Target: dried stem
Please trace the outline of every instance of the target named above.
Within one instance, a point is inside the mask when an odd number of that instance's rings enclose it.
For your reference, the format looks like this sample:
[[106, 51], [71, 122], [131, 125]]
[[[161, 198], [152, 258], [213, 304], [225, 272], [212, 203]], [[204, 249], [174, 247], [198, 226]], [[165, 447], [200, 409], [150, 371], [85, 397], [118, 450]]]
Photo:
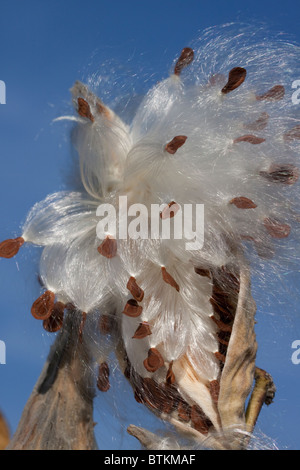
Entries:
[[94, 388], [92, 378], [91, 368], [86, 366], [91, 362], [88, 348], [84, 340], [79, 342], [79, 330], [81, 319], [81, 312], [71, 312], [65, 319], [64, 327], [51, 348], [48, 359], [25, 407], [16, 432], [6, 449], [11, 450], [91, 450], [97, 448], [94, 436], [93, 409]]

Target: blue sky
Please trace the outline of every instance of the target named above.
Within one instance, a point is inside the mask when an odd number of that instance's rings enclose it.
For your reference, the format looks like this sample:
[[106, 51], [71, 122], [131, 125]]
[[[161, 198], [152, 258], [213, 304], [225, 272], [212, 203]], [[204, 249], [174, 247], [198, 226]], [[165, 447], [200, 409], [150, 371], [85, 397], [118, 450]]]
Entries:
[[[177, 0], [127, 1], [55, 0], [33, 1], [2, 0], [0, 7], [0, 79], [6, 83], [7, 103], [0, 106], [0, 240], [18, 235], [21, 222], [32, 205], [54, 191], [64, 188], [70, 162], [69, 126], [52, 124], [54, 118], [70, 110], [69, 90], [76, 79], [87, 80], [92, 73], [98, 74], [101, 66], [109, 74], [108, 62], [114, 61], [113, 76], [122, 75], [121, 85], [107, 84], [107, 93], [110, 98], [124, 86], [128, 91], [132, 85], [139, 92], [143, 87], [133, 75], [131, 84], [125, 74], [137, 70], [144, 78], [148, 72], [152, 81], [166, 76], [173, 59], [183, 47], [190, 44], [204, 28], [234, 21], [264, 22], [272, 32], [282, 31], [300, 44], [300, 5], [298, 0], [240, 2]], [[45, 360], [52, 338], [42, 331], [40, 324], [30, 316], [31, 302], [40, 294], [37, 279], [39, 250], [28, 247], [14, 260], [0, 260], [1, 295], [0, 300], [0, 340], [6, 341], [7, 365], [0, 365], [0, 407], [6, 416], [14, 432], [23, 408]], [[258, 365], [273, 374], [278, 390], [275, 403], [261, 413], [258, 426], [264, 433], [277, 441], [280, 448], [300, 449], [298, 426], [300, 411], [299, 391], [300, 383], [300, 367], [291, 363], [292, 342], [300, 338], [299, 291], [299, 273], [285, 273], [286, 285], [274, 280], [274, 291], [281, 290], [267, 306], [258, 303], [257, 332], [259, 345]], [[138, 445], [123, 432], [117, 431], [116, 424], [110, 424], [111, 432], [106, 432], [103, 446], [107, 448], [134, 448]], [[123, 428], [130, 423], [129, 415], [134, 403], [128, 390], [128, 411], [121, 420]], [[133, 414], [135, 425], [144, 415], [138, 404]], [[110, 415], [108, 410], [102, 424], [110, 423]], [[157, 423], [149, 417], [149, 425], [155, 427]], [[97, 433], [101, 436], [100, 418]], [[97, 402], [97, 409], [103, 408], [101, 402]]]

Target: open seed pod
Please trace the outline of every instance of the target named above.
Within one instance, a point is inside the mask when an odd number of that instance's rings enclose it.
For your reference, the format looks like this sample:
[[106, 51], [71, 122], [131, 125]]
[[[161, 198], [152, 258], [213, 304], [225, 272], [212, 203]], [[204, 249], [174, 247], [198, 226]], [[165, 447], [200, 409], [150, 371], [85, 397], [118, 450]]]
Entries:
[[[246, 449], [263, 402], [271, 403], [275, 390], [270, 376], [265, 373], [259, 390], [254, 388], [246, 413], [246, 401], [257, 378], [255, 362], [257, 346], [254, 328], [255, 321], [256, 305], [251, 295], [250, 274], [247, 266], [241, 266], [238, 273], [221, 269], [222, 275], [215, 279], [213, 275], [211, 302], [214, 306], [214, 320], [217, 326], [217, 335], [219, 339], [219, 349], [215, 354], [219, 361], [219, 374], [216, 380], [204, 383], [186, 355], [170, 364], [169, 368], [162, 366], [157, 357], [148, 359], [152, 365], [164, 369], [160, 376], [166, 375], [166, 381], [136, 375], [130, 368], [128, 358], [124, 361], [124, 355], [119, 357], [123, 370], [135, 389], [135, 396], [138, 402], [143, 403], [162, 419], [168, 421], [174, 426], [177, 436], [187, 438], [193, 442], [192, 446], [199, 446], [217, 450]], [[157, 437], [148, 431], [131, 425], [127, 431], [138, 439], [147, 449], [155, 449]]]

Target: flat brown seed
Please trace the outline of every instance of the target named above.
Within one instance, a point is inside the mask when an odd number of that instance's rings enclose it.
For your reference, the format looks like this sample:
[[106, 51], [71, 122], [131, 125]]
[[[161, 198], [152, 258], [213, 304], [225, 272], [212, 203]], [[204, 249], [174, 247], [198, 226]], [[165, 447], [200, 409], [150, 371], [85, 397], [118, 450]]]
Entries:
[[181, 71], [186, 67], [193, 61], [194, 57], [194, 52], [192, 48], [187, 47], [182, 50], [182, 51], [180, 56], [175, 65], [174, 70], [174, 74], [176, 75], [180, 75]]
[[211, 278], [211, 273], [209, 269], [208, 269], [197, 267], [194, 268], [195, 273], [201, 276]]
[[225, 86], [221, 90], [223, 94], [226, 94], [234, 90], [240, 86], [244, 81], [246, 77], [247, 71], [246, 73], [246, 69], [240, 67], [236, 67], [230, 70], [228, 80]]
[[209, 317], [216, 323], [216, 324], [221, 331], [226, 332], [232, 332], [232, 326], [226, 324], [220, 320], [219, 320], [214, 316], [213, 315]]
[[259, 131], [264, 129], [267, 127], [269, 119], [269, 117], [268, 113], [264, 112], [259, 116], [259, 118], [253, 122], [248, 124], [244, 124], [243, 127], [252, 131]]
[[191, 408], [191, 420], [194, 428], [199, 432], [203, 434], [207, 434], [210, 426], [211, 424], [207, 417], [206, 417], [204, 413], [200, 408], [199, 406], [195, 405], [194, 404]]
[[176, 281], [174, 279], [167, 271], [165, 267], [162, 267], [161, 269], [162, 273], [162, 277], [164, 281], [165, 282], [176, 289], [178, 293], [180, 289], [180, 288]]
[[135, 278], [132, 276], [131, 276], [127, 284], [127, 288], [135, 299], [136, 299], [136, 301], [140, 302], [143, 300], [144, 296], [144, 292], [138, 285]]
[[259, 101], [276, 101], [280, 100], [284, 97], [285, 93], [285, 89], [284, 86], [280, 85], [277, 85], [273, 87], [265, 93], [261, 95], [256, 96], [256, 99]]
[[155, 348], [150, 348], [148, 352], [148, 357], [144, 360], [143, 364], [147, 371], [154, 373], [155, 372], [164, 365], [164, 360], [162, 356], [159, 351]]
[[287, 141], [299, 140], [300, 138], [300, 125], [294, 127], [293, 128], [284, 134], [284, 140]]
[[78, 98], [78, 113], [80, 116], [88, 118], [91, 122], [94, 122], [94, 117], [91, 112], [90, 107], [87, 101], [82, 98]]
[[101, 363], [98, 370], [97, 387], [101, 392], [106, 392], [110, 389], [109, 376], [109, 368], [107, 363], [106, 362], [102, 362], [104, 363]]
[[163, 385], [158, 383], [154, 380], [150, 378], [144, 378], [142, 382], [142, 387], [143, 391], [142, 398], [147, 405], [163, 413], [170, 413], [173, 407], [173, 398], [168, 392]]
[[23, 238], [22, 237], [18, 237], [18, 238], [6, 240], [0, 243], [0, 257], [9, 259], [10, 258], [11, 258], [17, 254], [20, 248], [24, 243], [25, 242]]
[[214, 312], [218, 314], [223, 322], [227, 324], [227, 323], [232, 321], [233, 319], [233, 315], [230, 310], [230, 306], [228, 304], [225, 299], [216, 298], [216, 296], [210, 298], [210, 302], [214, 309]]
[[141, 305], [140, 307], [135, 299], [129, 299], [126, 304], [122, 313], [130, 317], [137, 317], [141, 315], [143, 309]]
[[231, 200], [230, 203], [231, 204], [235, 205], [237, 208], [242, 209], [252, 209], [257, 207], [257, 206], [253, 201], [248, 198], [241, 196], [242, 197], [237, 197]]
[[178, 149], [182, 146], [183, 146], [187, 139], [187, 137], [182, 135], [178, 135], [180, 136], [175, 136], [165, 147], [165, 151], [172, 155], [175, 154]]
[[171, 361], [169, 365], [169, 367], [166, 376], [166, 381], [168, 385], [173, 385], [175, 382], [175, 375], [172, 369], [173, 367], [173, 361]]
[[291, 231], [291, 227], [287, 224], [283, 224], [276, 220], [269, 218], [265, 218], [264, 221], [264, 225], [269, 234], [272, 238], [280, 239], [288, 237]]
[[277, 165], [273, 164], [268, 171], [260, 171], [260, 175], [267, 179], [271, 181], [290, 185], [294, 184], [299, 178], [299, 169], [293, 165], [287, 164]]
[[225, 332], [219, 331], [217, 334], [219, 343], [223, 345], [224, 346], [228, 346], [229, 344], [230, 337], [230, 333], [229, 332]]
[[65, 304], [59, 301], [55, 303], [50, 316], [46, 319], [43, 322], [43, 326], [45, 330], [51, 333], [54, 333], [58, 331], [62, 328], [63, 325], [64, 313]]
[[214, 354], [217, 359], [224, 364], [226, 359], [225, 355], [224, 355], [219, 352], [215, 352]]
[[45, 320], [50, 317], [51, 314], [54, 306], [55, 297], [54, 293], [48, 290], [38, 298], [33, 304], [31, 308], [31, 312], [34, 318], [41, 320]]
[[178, 419], [181, 421], [185, 422], [189, 422], [191, 418], [191, 408], [188, 403], [183, 401], [184, 400], [180, 400], [178, 404], [177, 413], [178, 411]]
[[133, 339], [142, 339], [152, 334], [149, 323], [145, 322], [141, 322], [143, 323], [140, 323], [134, 334]]
[[218, 402], [219, 393], [220, 389], [220, 385], [218, 380], [213, 380], [209, 382], [209, 388], [212, 399], [215, 404], [219, 403]]
[[97, 249], [99, 253], [103, 256], [107, 258], [111, 258], [116, 256], [117, 252], [117, 242], [115, 239], [108, 236], [107, 236], [103, 242], [99, 245]]
[[164, 220], [164, 219], [173, 218], [177, 213], [180, 208], [180, 207], [176, 202], [172, 201], [164, 208], [162, 212], [160, 212], [160, 218]]
[[244, 135], [234, 139], [233, 143], [236, 144], [236, 143], [245, 142], [249, 143], [253, 145], [261, 144], [261, 143], [265, 142], [265, 139], [263, 138], [258, 137], [254, 135]]

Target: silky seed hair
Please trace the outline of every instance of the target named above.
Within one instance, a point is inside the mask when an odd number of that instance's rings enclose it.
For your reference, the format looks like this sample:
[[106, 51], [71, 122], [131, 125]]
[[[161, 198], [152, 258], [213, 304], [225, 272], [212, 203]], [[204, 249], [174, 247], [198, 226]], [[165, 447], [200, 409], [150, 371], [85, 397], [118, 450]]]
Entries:
[[[55, 193], [33, 207], [18, 238], [5, 240], [0, 245], [0, 257], [14, 257], [25, 243], [30, 243], [44, 247], [41, 258], [40, 273], [44, 289], [32, 305], [31, 314], [41, 320], [46, 331], [56, 333], [63, 325], [64, 314], [82, 311], [79, 340], [85, 335], [90, 342], [95, 361], [96, 386], [101, 393], [111, 394], [110, 382], [118, 360], [118, 367], [132, 387], [136, 401], [170, 422], [184, 423], [201, 436], [212, 437], [221, 432], [216, 405], [236, 308], [234, 297], [240, 291], [239, 266], [253, 266], [253, 275], [266, 281], [266, 265], [271, 275], [280, 276], [283, 266], [299, 262], [296, 252], [299, 239], [299, 174], [300, 128], [288, 91], [298, 69], [299, 47], [283, 40], [261, 41], [262, 32], [245, 26], [237, 32], [232, 24], [219, 29], [210, 28], [190, 47], [185, 47], [174, 62], [170, 75], [148, 91], [132, 117], [131, 123], [126, 123], [86, 85], [78, 81], [70, 89], [75, 115], [59, 117], [76, 122], [72, 139], [78, 154], [82, 191], [74, 190]], [[186, 249], [187, 237], [180, 239], [118, 239], [116, 232], [96, 233], [98, 204], [108, 203], [118, 207], [119, 196], [127, 196], [129, 204], [145, 204], [150, 215], [151, 203], [164, 207], [160, 212], [160, 220], [174, 220], [184, 204], [205, 204], [204, 246], [198, 250]], [[144, 223], [150, 227], [148, 215]]]

